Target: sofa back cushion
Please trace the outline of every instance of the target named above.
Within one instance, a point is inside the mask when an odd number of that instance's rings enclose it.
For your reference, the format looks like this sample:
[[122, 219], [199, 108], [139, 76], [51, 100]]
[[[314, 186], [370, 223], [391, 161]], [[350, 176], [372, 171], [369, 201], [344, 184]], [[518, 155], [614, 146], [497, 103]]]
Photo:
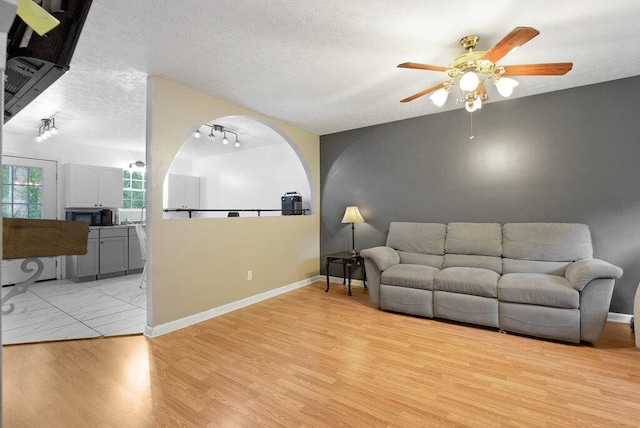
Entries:
[[502, 264], [501, 256], [502, 254], [502, 225], [495, 223], [466, 223], [454, 222], [448, 224], [445, 246], [446, 255], [445, 256], [444, 267], [476, 267], [489, 269], [501, 274]]
[[563, 275], [567, 265], [571, 262], [585, 258], [591, 258], [593, 254], [590, 231], [587, 225], [583, 224], [557, 223], [508, 223], [503, 226], [503, 274], [525, 272]]
[[447, 227], [444, 224], [436, 223], [391, 222], [386, 245], [398, 251], [401, 263], [422, 264], [442, 268], [445, 248], [445, 240]]

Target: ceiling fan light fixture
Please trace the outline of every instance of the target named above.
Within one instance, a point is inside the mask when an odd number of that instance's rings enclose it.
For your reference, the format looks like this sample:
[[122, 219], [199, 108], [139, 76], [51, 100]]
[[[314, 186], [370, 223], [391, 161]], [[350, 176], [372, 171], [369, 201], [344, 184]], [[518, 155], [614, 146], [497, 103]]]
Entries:
[[482, 102], [480, 97], [477, 97], [470, 99], [465, 102], [465, 107], [467, 111], [471, 113], [481, 109], [482, 105]]
[[506, 36], [486, 51], [474, 51], [479, 39], [475, 34], [461, 39], [461, 45], [468, 52], [455, 58], [447, 67], [411, 62], [405, 62], [398, 65], [399, 68], [404, 68], [443, 72], [447, 74], [448, 80], [423, 90], [401, 100], [402, 104], [431, 93], [430, 99], [438, 106], [442, 106], [447, 98], [444, 89], [450, 90], [453, 85], [458, 88], [456, 102], [464, 103], [466, 110], [472, 112], [478, 110], [489, 98], [486, 88], [486, 82], [492, 78], [499, 93], [505, 97], [510, 96], [518, 82], [502, 75], [517, 76], [557, 76], [564, 75], [572, 69], [573, 63], [569, 62], [559, 63], [548, 63], [502, 66], [497, 64], [502, 58], [514, 49], [526, 43], [538, 35], [539, 31], [531, 27], [516, 27]]
[[466, 71], [462, 76], [459, 81], [460, 88], [465, 91], [473, 91], [477, 88], [480, 81], [479, 77], [475, 72], [471, 71]]
[[434, 92], [430, 97], [431, 101], [438, 107], [442, 107], [446, 101], [448, 97], [450, 90], [448, 87], [444, 87]]
[[494, 83], [499, 93], [504, 97], [508, 97], [512, 94], [515, 87], [520, 84], [515, 80], [507, 77], [502, 77], [494, 79]]

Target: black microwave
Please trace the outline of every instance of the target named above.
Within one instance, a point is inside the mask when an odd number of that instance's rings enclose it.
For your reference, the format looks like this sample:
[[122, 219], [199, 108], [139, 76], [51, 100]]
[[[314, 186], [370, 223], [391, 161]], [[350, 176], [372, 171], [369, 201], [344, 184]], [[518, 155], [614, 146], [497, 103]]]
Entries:
[[93, 226], [108, 226], [113, 225], [113, 216], [111, 210], [102, 210], [97, 212], [81, 211], [67, 211], [65, 217], [66, 221], [80, 221], [88, 223]]

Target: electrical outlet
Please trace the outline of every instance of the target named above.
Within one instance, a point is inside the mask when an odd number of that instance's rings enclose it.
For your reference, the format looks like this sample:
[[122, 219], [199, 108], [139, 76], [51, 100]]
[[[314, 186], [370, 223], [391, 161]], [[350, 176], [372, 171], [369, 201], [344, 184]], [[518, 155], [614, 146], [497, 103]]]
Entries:
[[247, 272], [247, 280], [252, 280], [252, 272], [253, 271], [249, 270]]

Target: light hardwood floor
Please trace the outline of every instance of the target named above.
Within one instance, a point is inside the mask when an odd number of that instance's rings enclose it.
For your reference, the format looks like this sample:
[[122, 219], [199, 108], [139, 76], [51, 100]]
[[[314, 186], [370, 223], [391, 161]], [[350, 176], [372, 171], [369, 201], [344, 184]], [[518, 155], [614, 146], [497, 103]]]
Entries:
[[553, 426], [640, 426], [640, 351], [634, 347], [632, 333], [628, 325], [608, 324], [601, 343], [573, 345], [501, 333], [494, 330], [385, 312], [372, 308], [365, 289], [355, 288], [350, 298], [342, 285], [333, 285], [327, 294], [320, 282], [152, 340], [139, 336], [8, 346], [3, 349], [3, 421], [5, 427], [161, 427], [371, 426], [476, 426], [481, 427], [504, 426], [538, 427]]

